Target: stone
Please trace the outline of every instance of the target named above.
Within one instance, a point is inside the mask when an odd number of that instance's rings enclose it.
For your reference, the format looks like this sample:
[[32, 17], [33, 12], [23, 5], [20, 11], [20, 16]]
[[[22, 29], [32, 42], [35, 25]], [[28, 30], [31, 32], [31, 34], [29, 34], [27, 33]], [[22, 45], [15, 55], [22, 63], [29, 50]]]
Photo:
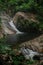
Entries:
[[43, 53], [43, 41], [42, 42], [42, 43], [39, 41], [43, 40], [43, 33], [42, 35], [41, 33], [41, 35], [31, 40], [24, 42], [21, 44], [20, 43], [21, 48], [23, 44], [24, 45], [28, 48], [38, 52]]

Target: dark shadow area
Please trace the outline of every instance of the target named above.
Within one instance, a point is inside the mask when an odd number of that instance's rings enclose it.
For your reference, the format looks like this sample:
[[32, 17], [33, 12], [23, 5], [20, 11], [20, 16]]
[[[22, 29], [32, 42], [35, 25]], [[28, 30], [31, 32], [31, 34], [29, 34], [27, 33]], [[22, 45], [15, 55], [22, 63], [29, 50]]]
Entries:
[[7, 35], [6, 39], [6, 43], [13, 45], [15, 45], [17, 42], [17, 44], [20, 43], [31, 40], [41, 35], [43, 33], [39, 32], [35, 32], [37, 33], [30, 33], [18, 34]]
[[40, 56], [36, 55], [33, 57], [33, 60], [37, 60], [40, 61]]

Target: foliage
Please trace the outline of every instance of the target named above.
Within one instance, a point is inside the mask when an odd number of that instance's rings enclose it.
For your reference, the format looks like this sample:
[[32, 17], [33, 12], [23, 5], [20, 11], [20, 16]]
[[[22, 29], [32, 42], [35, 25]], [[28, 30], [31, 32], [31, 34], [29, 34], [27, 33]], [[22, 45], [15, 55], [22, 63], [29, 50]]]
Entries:
[[43, 12], [43, 0], [0, 0], [0, 10], [4, 11], [3, 10], [5, 11], [13, 14], [18, 11], [26, 11], [24, 12], [28, 11], [39, 12], [37, 13], [42, 14]]
[[10, 45], [5, 44], [7, 45], [1, 44], [0, 45], [0, 54], [5, 54], [11, 51]]
[[[4, 55], [3, 56], [7, 54], [8, 56], [12, 58], [13, 64], [14, 65], [18, 65], [29, 64], [33, 64], [35, 62], [33, 61], [29, 61], [25, 60], [24, 56], [22, 54], [18, 55], [15, 55], [15, 52], [13, 48], [11, 47], [13, 46], [8, 45], [0, 44], [0, 54]], [[6, 62], [7, 64], [7, 61], [3, 61]], [[7, 57], [6, 56], [6, 58], [7, 58]], [[9, 59], [9, 61], [10, 61], [10, 60]], [[4, 64], [3, 63], [3, 65], [4, 65]]]
[[[0, 11], [5, 11], [9, 14], [14, 15], [16, 12], [21, 11], [30, 12], [28, 11], [34, 12], [43, 16], [43, 0], [0, 0]], [[40, 16], [39, 15], [39, 17], [40, 17]], [[43, 20], [42, 19], [42, 21], [43, 21]], [[41, 27], [41, 26], [40, 25], [40, 27]]]
[[39, 23], [39, 29], [43, 30], [43, 17], [39, 15], [37, 15], [36, 19], [38, 19]]
[[[17, 12], [19, 11], [30, 12], [36, 13], [41, 15], [41, 16], [37, 16], [37, 19], [41, 22], [39, 24], [35, 23], [33, 23], [30, 19], [30, 21], [22, 19], [23, 20], [19, 20], [18, 18], [18, 21], [21, 22], [17, 24], [20, 26], [16, 27], [20, 29], [19, 30], [26, 32], [28, 31], [29, 32], [28, 28], [29, 29], [32, 31], [34, 29], [35, 30], [36, 28], [36, 30], [41, 28], [43, 31], [43, 17], [40, 17], [43, 16], [43, 0], [0, 0], [0, 11], [4, 11], [11, 15], [13, 15]], [[0, 45], [0, 54], [6, 54], [6, 53], [11, 56], [13, 61], [14, 65], [21, 65], [21, 61], [24, 61], [25, 59], [23, 55], [16, 56], [14, 51], [10, 46], [4, 45], [5, 44], [6, 44], [6, 37], [0, 39], [0, 44], [3, 44], [3, 45]], [[30, 61], [27, 61], [24, 63], [28, 64], [32, 64], [34, 62]], [[1, 18], [0, 20], [0, 28], [1, 26]], [[24, 22], [25, 22], [25, 23], [24, 24]], [[30, 22], [30, 23], [29, 24], [29, 22]]]
[[4, 38], [0, 38], [0, 44], [5, 44], [6, 42], [6, 36], [2, 37]]

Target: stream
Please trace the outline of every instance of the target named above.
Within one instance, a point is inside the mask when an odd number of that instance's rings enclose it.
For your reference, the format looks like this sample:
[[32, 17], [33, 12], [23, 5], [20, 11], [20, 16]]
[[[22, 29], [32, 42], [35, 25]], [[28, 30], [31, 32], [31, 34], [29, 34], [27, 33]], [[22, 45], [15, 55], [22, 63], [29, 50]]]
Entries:
[[14, 45], [12, 44], [20, 43], [31, 40], [32, 39], [40, 35], [40, 33], [30, 33], [22, 32], [17, 29], [15, 23], [14, 25], [13, 19], [10, 18], [11, 20], [8, 19], [8, 17], [2, 15], [1, 17], [0, 15], [2, 24], [3, 32], [6, 36], [7, 34], [6, 40], [8, 43]]

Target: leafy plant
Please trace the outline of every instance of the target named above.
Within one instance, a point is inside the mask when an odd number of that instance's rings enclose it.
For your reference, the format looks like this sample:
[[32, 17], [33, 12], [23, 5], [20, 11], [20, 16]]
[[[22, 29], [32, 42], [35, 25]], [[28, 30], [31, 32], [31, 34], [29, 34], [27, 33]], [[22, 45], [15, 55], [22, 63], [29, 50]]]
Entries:
[[42, 15], [43, 11], [43, 0], [39, 1], [41, 0], [0, 0], [0, 11], [4, 11], [3, 10], [9, 13], [9, 14], [13, 14], [17, 12], [18, 11], [24, 11], [27, 12], [25, 11], [37, 12]]

